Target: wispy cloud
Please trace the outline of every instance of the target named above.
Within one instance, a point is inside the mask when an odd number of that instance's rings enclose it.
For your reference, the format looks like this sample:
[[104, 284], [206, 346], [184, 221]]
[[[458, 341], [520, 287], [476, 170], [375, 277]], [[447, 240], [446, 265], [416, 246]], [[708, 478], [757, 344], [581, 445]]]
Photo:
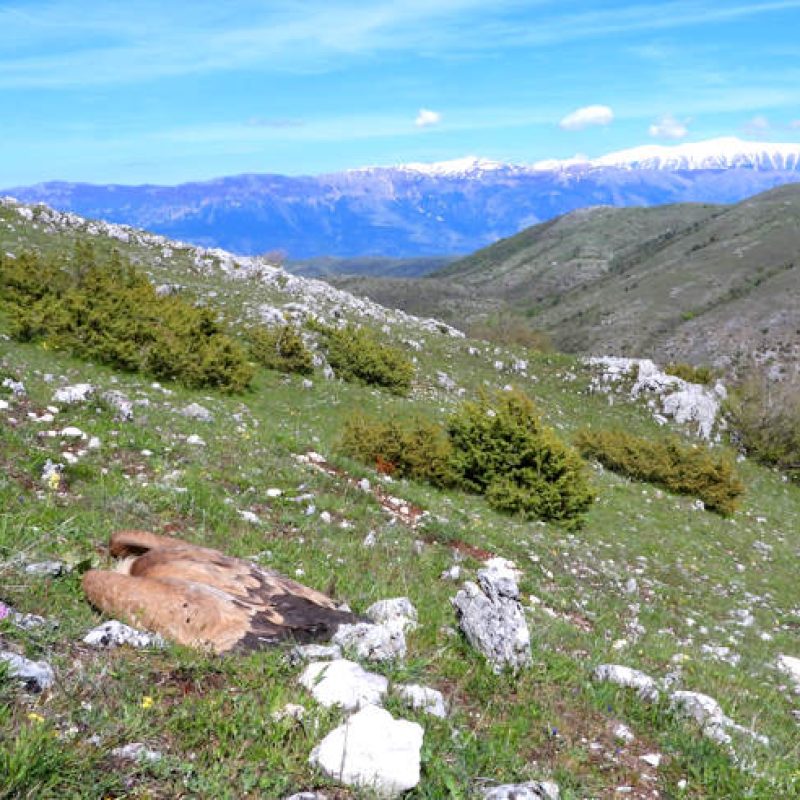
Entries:
[[688, 129], [686, 123], [677, 119], [672, 114], [664, 114], [655, 122], [649, 126], [648, 132], [651, 137], [658, 138], [663, 138], [675, 140], [683, 138], [688, 134]]
[[749, 136], [761, 136], [770, 132], [772, 127], [767, 117], [763, 115], [755, 115], [742, 126], [743, 131]]
[[442, 113], [428, 109], [421, 108], [418, 113], [415, 119], [415, 125], [421, 128], [434, 126], [440, 123], [442, 119]]
[[562, 129], [572, 131], [581, 130], [590, 126], [604, 126], [610, 124], [614, 118], [613, 110], [609, 106], [603, 105], [591, 105], [579, 108], [563, 117], [558, 124]]

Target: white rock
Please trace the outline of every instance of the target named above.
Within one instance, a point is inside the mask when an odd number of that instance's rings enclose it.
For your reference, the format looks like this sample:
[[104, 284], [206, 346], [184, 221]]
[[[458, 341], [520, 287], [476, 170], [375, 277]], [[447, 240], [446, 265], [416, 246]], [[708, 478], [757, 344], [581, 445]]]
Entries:
[[416, 723], [404, 720], [395, 720], [386, 710], [370, 705], [350, 717], [345, 723], [328, 734], [312, 752], [309, 761], [318, 767], [330, 777], [347, 785], [370, 791], [380, 798], [394, 798], [417, 785], [420, 779], [420, 754], [423, 738], [423, 728]]
[[593, 674], [594, 679], [600, 682], [608, 682], [622, 687], [635, 689], [641, 698], [650, 702], [657, 702], [659, 693], [655, 679], [642, 672], [622, 665], [605, 664], [597, 666]]
[[370, 531], [365, 537], [362, 543], [363, 546], [367, 548], [371, 548], [375, 546], [377, 542], [377, 538], [374, 531]]
[[622, 723], [618, 723], [614, 728], [613, 732], [614, 736], [619, 742], [630, 743], [635, 740], [635, 736], [630, 728], [626, 725]]
[[271, 717], [273, 721], [279, 722], [286, 719], [290, 719], [298, 721], [302, 720], [307, 710], [302, 705], [291, 703], [287, 703], [284, 707], [272, 713]]
[[346, 659], [340, 659], [329, 662], [314, 662], [308, 665], [300, 677], [300, 683], [311, 692], [314, 698], [324, 707], [341, 706], [347, 710], [357, 709], [370, 704], [375, 705], [380, 704], [388, 689], [388, 680], [383, 676], [368, 672], [359, 665]]
[[307, 661], [327, 659], [329, 660], [342, 658], [341, 648], [337, 645], [326, 645], [313, 643], [305, 645], [297, 645], [290, 651], [289, 656], [290, 662], [296, 664]]
[[5, 410], [9, 409], [10, 406], [8, 402], [2, 399], [0, 399], [0, 410]]
[[276, 498], [281, 497], [283, 493], [281, 489], [277, 488], [268, 488], [265, 493], [267, 497], [272, 499]]
[[531, 664], [530, 635], [519, 598], [519, 591], [513, 571], [505, 565], [494, 564], [492, 568], [479, 570], [478, 575], [479, 585], [468, 581], [452, 600], [460, 627], [470, 643], [484, 655], [497, 673], [508, 667], [516, 671]]
[[95, 389], [91, 384], [85, 383], [81, 383], [60, 388], [53, 394], [53, 402], [69, 405], [76, 404], [88, 401], [95, 394]]
[[260, 524], [261, 520], [255, 513], [248, 510], [239, 510], [238, 513], [243, 520], [248, 522], [252, 524]]
[[101, 395], [101, 399], [115, 410], [117, 419], [125, 421], [129, 421], [133, 419], [133, 403], [121, 392], [117, 390], [110, 390], [105, 392]]
[[111, 755], [122, 760], [141, 762], [156, 762], [161, 760], [163, 756], [160, 752], [148, 748], [144, 743], [139, 742], [135, 742], [116, 748], [111, 751]]
[[382, 624], [393, 622], [400, 624], [404, 631], [416, 629], [417, 625], [418, 613], [408, 597], [397, 597], [378, 601], [367, 608], [365, 614], [368, 619], [375, 623]]
[[658, 753], [650, 753], [640, 756], [640, 760], [653, 767], [658, 768], [662, 760], [663, 756]]
[[195, 434], [190, 434], [186, 440], [187, 444], [204, 447], [206, 443], [199, 435]]
[[60, 561], [51, 560], [49, 561], [37, 562], [26, 565], [24, 571], [27, 575], [38, 577], [58, 577], [69, 571], [66, 564]]
[[670, 696], [670, 706], [673, 711], [686, 718], [692, 719], [699, 724], [707, 737], [719, 743], [726, 744], [731, 742], [730, 730], [745, 735], [762, 744], [768, 744], [768, 738], [738, 724], [725, 715], [721, 707], [717, 701], [709, 696], [698, 692], [686, 691], [675, 691]]
[[406, 645], [403, 625], [399, 622], [394, 621], [384, 624], [358, 623], [340, 625], [332, 640], [333, 643], [339, 645], [343, 651], [353, 654], [358, 658], [373, 661], [385, 661], [404, 658], [406, 651]]
[[776, 664], [778, 669], [782, 672], [790, 677], [800, 691], [800, 658], [795, 657], [782, 654], [778, 654]]
[[534, 781], [518, 784], [506, 784], [483, 790], [482, 800], [559, 800], [560, 792], [557, 784], [549, 781], [541, 782]]
[[449, 568], [443, 571], [440, 576], [440, 579], [444, 580], [455, 581], [459, 580], [461, 576], [461, 567], [458, 565], [454, 565]]
[[60, 436], [66, 438], [87, 438], [85, 433], [80, 429], [74, 426], [67, 426], [60, 431]]
[[87, 633], [83, 640], [87, 644], [100, 648], [111, 648], [127, 644], [136, 648], [154, 647], [161, 648], [165, 646], [164, 639], [159, 635], [138, 630], [113, 619], [98, 626]]
[[46, 661], [33, 661], [10, 651], [1, 651], [0, 656], [0, 661], [4, 661], [7, 665], [8, 675], [24, 683], [27, 691], [40, 692], [50, 687], [54, 683], [55, 677], [52, 667]]
[[26, 394], [26, 390], [24, 385], [21, 381], [17, 381], [7, 376], [2, 382], [2, 386], [11, 390], [13, 397], [24, 397]]
[[215, 419], [213, 413], [203, 406], [195, 402], [193, 402], [182, 409], [180, 413], [184, 417], [204, 422], [211, 422]]
[[433, 716], [443, 718], [447, 716], [446, 707], [442, 693], [432, 688], [414, 684], [398, 684], [393, 687], [397, 694], [413, 709], [419, 709]]

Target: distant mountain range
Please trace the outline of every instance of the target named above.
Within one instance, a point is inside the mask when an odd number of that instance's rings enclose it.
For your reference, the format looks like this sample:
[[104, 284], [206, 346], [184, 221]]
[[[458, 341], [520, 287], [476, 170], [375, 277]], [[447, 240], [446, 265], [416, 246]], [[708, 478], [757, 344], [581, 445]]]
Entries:
[[326, 256], [349, 258], [367, 256], [401, 258], [462, 255], [564, 213], [589, 206], [649, 206], [680, 202], [733, 203], [775, 186], [800, 181], [800, 144], [751, 143], [733, 139], [719, 139], [667, 147], [649, 146], [622, 151], [591, 160], [545, 161], [524, 165], [469, 158], [433, 164], [409, 164], [393, 167], [367, 167], [334, 174], [315, 176], [242, 175], [174, 186], [134, 186], [55, 182], [1, 190], [27, 203], [39, 202], [84, 216], [133, 225], [196, 244], [250, 254], [282, 250], [292, 260]]
[[662, 361], [683, 360], [729, 367], [755, 354], [768, 363], [800, 368], [800, 185], [786, 185], [733, 205], [683, 204], [644, 209], [588, 208], [539, 224], [455, 262], [425, 278], [413, 280], [355, 277], [335, 280], [336, 285], [387, 305], [426, 316], [433, 315], [464, 328], [518, 326], [546, 331], [559, 349], [580, 353], [649, 356]]

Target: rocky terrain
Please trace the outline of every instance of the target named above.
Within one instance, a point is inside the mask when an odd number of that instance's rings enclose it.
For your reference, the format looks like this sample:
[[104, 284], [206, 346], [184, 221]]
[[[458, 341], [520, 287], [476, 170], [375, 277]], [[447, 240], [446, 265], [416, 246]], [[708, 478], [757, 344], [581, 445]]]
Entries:
[[[0, 208], [0, 248], [15, 257], [27, 247], [57, 253], [89, 239], [100, 252], [119, 248], [165, 292], [186, 291], [218, 306], [230, 320], [356, 320], [405, 350], [416, 366], [408, 398], [342, 381], [321, 363], [309, 378], [261, 369], [252, 389], [240, 395], [194, 390], [74, 359], [46, 345], [14, 342], [0, 321], [0, 797], [176, 797], [333, 799], [371, 797], [520, 799], [793, 797], [798, 794], [797, 746], [800, 717], [799, 605], [796, 591], [800, 490], [781, 475], [739, 457], [737, 467], [747, 487], [740, 509], [728, 518], [709, 512], [695, 500], [588, 465], [597, 499], [578, 528], [495, 513], [481, 497], [392, 477], [340, 455], [342, 424], [356, 409], [382, 417], [420, 413], [437, 420], [482, 390], [517, 387], [532, 395], [548, 423], [568, 441], [581, 427], [620, 428], [658, 440], [670, 433], [717, 452], [729, 451], [719, 410], [724, 386], [706, 388], [666, 375], [652, 362], [605, 357], [593, 361], [470, 340], [445, 323], [395, 311], [269, 264], [8, 200]], [[110, 564], [105, 548], [111, 531], [128, 527], [174, 535], [273, 568], [344, 603], [365, 621], [341, 627], [329, 644], [220, 657], [183, 647], [102, 617], [84, 598], [79, 581], [86, 569]]]

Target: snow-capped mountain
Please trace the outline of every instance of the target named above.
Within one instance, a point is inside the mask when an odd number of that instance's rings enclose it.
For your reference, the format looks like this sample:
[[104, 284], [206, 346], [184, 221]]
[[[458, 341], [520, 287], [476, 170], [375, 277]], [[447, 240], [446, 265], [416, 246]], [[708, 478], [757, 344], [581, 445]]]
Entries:
[[403, 257], [464, 254], [564, 213], [591, 205], [644, 206], [681, 202], [732, 203], [781, 184], [800, 181], [800, 144], [753, 143], [732, 138], [688, 144], [637, 147], [592, 159], [549, 160], [528, 164], [510, 164], [473, 157], [428, 164], [412, 163], [390, 167], [369, 167], [321, 176], [242, 175], [174, 186], [104, 186], [57, 182], [8, 189], [4, 192], [26, 202], [43, 202], [58, 209], [108, 221], [129, 224], [206, 247], [220, 247], [246, 256], [283, 249], [290, 258], [379, 256]]

